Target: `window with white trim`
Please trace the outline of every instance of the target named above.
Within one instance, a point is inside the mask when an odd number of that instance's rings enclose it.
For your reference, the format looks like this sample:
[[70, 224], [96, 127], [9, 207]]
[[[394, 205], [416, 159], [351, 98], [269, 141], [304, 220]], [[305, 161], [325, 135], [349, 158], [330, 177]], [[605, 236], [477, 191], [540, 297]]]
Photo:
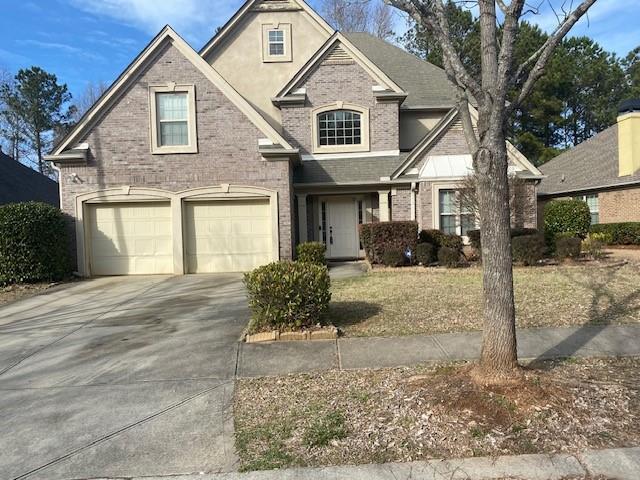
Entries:
[[285, 32], [282, 30], [268, 30], [268, 44], [269, 56], [285, 56]]
[[292, 25], [287, 23], [270, 23], [262, 25], [262, 52], [263, 62], [267, 63], [288, 62], [292, 61]]
[[186, 153], [197, 153], [197, 140], [195, 102], [195, 87], [191, 85], [179, 85], [170, 83], [166, 85], [155, 85], [149, 87], [151, 120], [151, 151], [155, 154]]
[[463, 205], [458, 191], [453, 189], [439, 189], [439, 229], [446, 234], [454, 234], [466, 237], [469, 230], [473, 230], [477, 228], [477, 222], [475, 214]]
[[574, 199], [579, 200], [586, 202], [589, 208], [591, 217], [591, 224], [593, 225], [599, 223], [599, 201], [598, 194], [590, 194], [588, 195], [583, 195], [575, 196]]
[[361, 113], [348, 110], [337, 110], [335, 111], [329, 111], [318, 115], [318, 146], [355, 145], [362, 145], [362, 122]]

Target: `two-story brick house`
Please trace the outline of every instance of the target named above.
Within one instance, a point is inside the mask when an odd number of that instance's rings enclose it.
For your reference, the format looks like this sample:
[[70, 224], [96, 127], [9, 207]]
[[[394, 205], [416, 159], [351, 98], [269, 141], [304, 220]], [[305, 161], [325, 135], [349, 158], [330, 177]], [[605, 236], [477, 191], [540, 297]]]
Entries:
[[[155, 37], [49, 157], [60, 171], [62, 209], [74, 218], [78, 270], [83, 275], [244, 271], [272, 260], [291, 258], [295, 244], [309, 239], [325, 242], [329, 258], [357, 258], [363, 255], [358, 237], [358, 223], [393, 220], [416, 220], [420, 226], [463, 235], [476, 221], [459, 208], [455, 191], [464, 177], [472, 172], [471, 160], [455, 107], [455, 92], [442, 70], [368, 34], [336, 32], [302, 0], [249, 0], [198, 54], [168, 26]], [[536, 224], [536, 185], [542, 175], [514, 148], [509, 146], [511, 172], [525, 180], [514, 194], [513, 224], [532, 227]]]

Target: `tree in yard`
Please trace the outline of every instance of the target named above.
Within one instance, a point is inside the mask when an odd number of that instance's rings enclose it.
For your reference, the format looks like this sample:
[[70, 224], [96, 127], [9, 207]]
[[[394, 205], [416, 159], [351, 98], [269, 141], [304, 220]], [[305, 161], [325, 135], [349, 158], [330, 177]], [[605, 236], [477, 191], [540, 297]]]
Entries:
[[80, 119], [96, 102], [108, 88], [108, 85], [104, 82], [100, 81], [96, 83], [89, 82], [79, 97], [74, 101], [71, 119], [76, 124]]
[[478, 4], [481, 60], [479, 77], [474, 77], [464, 65], [455, 48], [443, 0], [384, 0], [388, 4], [405, 12], [417, 23], [437, 39], [441, 47], [446, 74], [458, 92], [457, 106], [467, 142], [472, 155], [477, 179], [477, 191], [480, 210], [483, 275], [483, 314], [484, 320], [483, 339], [480, 362], [473, 370], [473, 376], [480, 384], [499, 383], [519, 378], [520, 372], [517, 358], [512, 260], [510, 230], [509, 188], [506, 134], [513, 111], [529, 96], [538, 80], [542, 77], [555, 49], [575, 24], [597, 0], [585, 0], [561, 18], [558, 26], [531, 56], [519, 64], [515, 62], [515, 49], [523, 16], [530, 12], [524, 0], [480, 0], [464, 4]]
[[345, 32], [368, 32], [375, 36], [387, 40], [392, 38], [394, 34], [393, 29], [394, 19], [393, 10], [387, 5], [379, 0], [323, 0], [321, 8], [323, 16], [332, 26], [338, 30]]
[[628, 89], [629, 87], [629, 97], [640, 97], [640, 46], [638, 46], [628, 54], [623, 63]]
[[63, 105], [72, 98], [65, 84], [59, 85], [56, 76], [45, 71], [38, 67], [32, 67], [28, 69], [20, 69], [15, 77], [13, 88], [5, 85], [0, 91], [0, 96], [4, 101], [8, 110], [23, 123], [26, 138], [37, 157], [38, 170], [42, 173], [46, 173], [46, 167], [43, 157], [51, 138], [47, 136], [56, 126], [68, 120], [68, 114], [63, 113]]
[[17, 161], [20, 161], [25, 153], [26, 148], [25, 127], [19, 115], [9, 106], [12, 98], [15, 94], [15, 87], [12, 75], [7, 70], [0, 70], [0, 136], [3, 146], [8, 147], [5, 151]]

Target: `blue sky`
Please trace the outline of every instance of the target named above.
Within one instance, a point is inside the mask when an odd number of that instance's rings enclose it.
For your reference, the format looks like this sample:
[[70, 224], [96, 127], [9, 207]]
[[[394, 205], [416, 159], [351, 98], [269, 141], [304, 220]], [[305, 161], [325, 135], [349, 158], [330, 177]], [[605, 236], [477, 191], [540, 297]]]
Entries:
[[[150, 40], [168, 22], [197, 50], [212, 36], [216, 28], [224, 23], [243, 2], [243, 0], [38, 0], [16, 1], [3, 0], [3, 13], [0, 19], [0, 67], [13, 72], [20, 68], [36, 65], [56, 74], [61, 82], [67, 83], [72, 93], [77, 96], [82, 92], [88, 82], [112, 82]], [[640, 28], [632, 27], [640, 7], [640, 0], [598, 0], [591, 12], [588, 20], [583, 19], [572, 34], [592, 36], [605, 48], [623, 55], [640, 43]], [[527, 17], [531, 21], [548, 30], [558, 22], [546, 3], [540, 15]], [[405, 22], [399, 16], [397, 20], [398, 31], [404, 30]], [[311, 4], [317, 7], [321, 0], [311, 0]], [[560, 5], [563, 0], [551, 0], [552, 4]]]

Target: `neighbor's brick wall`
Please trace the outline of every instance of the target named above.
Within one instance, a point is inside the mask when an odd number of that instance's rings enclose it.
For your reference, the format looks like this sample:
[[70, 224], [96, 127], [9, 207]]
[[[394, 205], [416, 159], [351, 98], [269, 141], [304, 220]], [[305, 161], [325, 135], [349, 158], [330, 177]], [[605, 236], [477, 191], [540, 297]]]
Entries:
[[600, 223], [637, 222], [640, 222], [640, 187], [605, 191], [599, 192], [599, 201]]
[[302, 154], [312, 154], [312, 109], [339, 101], [347, 102], [369, 108], [370, 138], [370, 151], [399, 150], [399, 107], [397, 102], [386, 102], [376, 103], [371, 87], [377, 84], [364, 69], [354, 62], [336, 64], [324, 62], [317, 67], [297, 88], [306, 87], [307, 99], [304, 106], [282, 106], [282, 123], [284, 136], [287, 140], [300, 148]]
[[[264, 161], [258, 151], [258, 139], [265, 136], [210, 81], [172, 46], [167, 45], [154, 63], [143, 72], [136, 82], [103, 116], [82, 141], [89, 143], [91, 153], [87, 166], [63, 166], [60, 177], [62, 196], [62, 210], [75, 217], [75, 197], [80, 194], [123, 185], [151, 187], [177, 191], [198, 187], [213, 186], [225, 183], [256, 186], [277, 190], [279, 199], [280, 253], [283, 258], [291, 258], [292, 240], [291, 218], [292, 204], [292, 173], [287, 161], [271, 162]], [[148, 88], [150, 84], [171, 82], [195, 85], [197, 118], [198, 154], [151, 155], [149, 141], [149, 101]], [[67, 178], [72, 172], [77, 174], [80, 182], [74, 183]]]
[[396, 221], [407, 221], [411, 220], [411, 189], [402, 189], [398, 188], [395, 195], [391, 194], [391, 220]]

